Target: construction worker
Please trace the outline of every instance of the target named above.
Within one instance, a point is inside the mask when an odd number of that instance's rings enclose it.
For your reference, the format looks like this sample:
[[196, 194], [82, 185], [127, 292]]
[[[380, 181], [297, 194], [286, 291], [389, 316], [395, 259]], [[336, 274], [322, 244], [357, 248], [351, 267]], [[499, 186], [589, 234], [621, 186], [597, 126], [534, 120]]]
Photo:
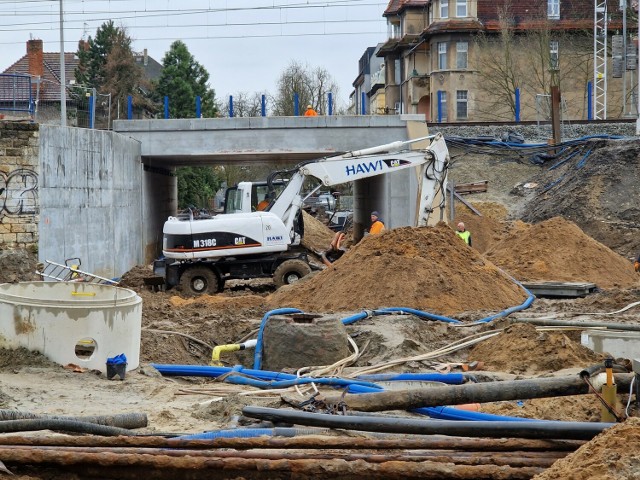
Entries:
[[640, 272], [640, 255], [639, 255], [634, 264], [634, 268], [636, 272]]
[[313, 109], [312, 105], [308, 105], [307, 108], [306, 112], [305, 110], [304, 116], [316, 116], [318, 115], [316, 111]]
[[385, 230], [384, 224], [379, 217], [379, 212], [374, 210], [371, 214], [371, 225], [369, 230], [369, 234], [373, 235], [374, 234], [378, 234]]
[[468, 246], [472, 246], [471, 236], [470, 232], [466, 230], [465, 225], [462, 221], [457, 224], [457, 229], [456, 234], [462, 239], [463, 239]]

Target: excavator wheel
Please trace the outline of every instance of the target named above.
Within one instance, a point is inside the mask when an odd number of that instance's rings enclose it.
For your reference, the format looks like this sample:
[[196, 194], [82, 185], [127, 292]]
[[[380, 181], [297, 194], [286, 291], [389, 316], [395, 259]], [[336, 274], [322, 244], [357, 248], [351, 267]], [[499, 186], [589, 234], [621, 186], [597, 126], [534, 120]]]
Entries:
[[274, 282], [277, 288], [294, 283], [311, 272], [310, 266], [304, 261], [296, 259], [283, 261], [276, 269], [273, 276]]
[[214, 294], [218, 292], [219, 282], [218, 276], [216, 274], [212, 269], [204, 266], [190, 267], [183, 273], [180, 279], [180, 288], [183, 293], [190, 296], [196, 296], [204, 294]]

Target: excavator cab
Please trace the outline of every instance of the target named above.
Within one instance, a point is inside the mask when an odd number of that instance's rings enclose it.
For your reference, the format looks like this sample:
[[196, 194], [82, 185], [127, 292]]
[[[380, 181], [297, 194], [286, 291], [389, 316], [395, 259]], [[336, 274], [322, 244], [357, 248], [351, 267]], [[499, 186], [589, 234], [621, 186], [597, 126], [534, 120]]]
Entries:
[[285, 187], [285, 182], [276, 182], [272, 185], [275, 189], [275, 193], [270, 193], [269, 186], [265, 180], [258, 182], [240, 182], [236, 186], [228, 188], [225, 194], [225, 204], [223, 213], [227, 214], [234, 213], [247, 213], [266, 210], [261, 205], [266, 206], [278, 196]]

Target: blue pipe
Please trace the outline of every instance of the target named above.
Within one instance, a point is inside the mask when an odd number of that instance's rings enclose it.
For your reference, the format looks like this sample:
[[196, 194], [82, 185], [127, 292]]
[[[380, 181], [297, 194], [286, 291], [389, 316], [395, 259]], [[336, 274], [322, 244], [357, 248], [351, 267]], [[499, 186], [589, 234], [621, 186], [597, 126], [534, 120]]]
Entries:
[[298, 309], [292, 308], [282, 308], [269, 311], [262, 318], [258, 333], [257, 342], [254, 355], [254, 369], [260, 370], [261, 366], [262, 354], [262, 338], [264, 330], [266, 323], [270, 316], [280, 314], [302, 313], [302, 311]]
[[312, 435], [324, 431], [329, 431], [329, 429], [307, 428], [276, 427], [274, 428], [243, 428], [223, 430], [211, 431], [195, 434], [179, 436], [174, 440], [198, 440], [224, 438], [253, 438], [261, 436], [273, 436], [294, 437], [298, 435]]
[[463, 384], [465, 381], [465, 376], [460, 373], [451, 373], [447, 374], [435, 373], [408, 373], [394, 374], [377, 374], [361, 375], [355, 378], [360, 380], [364, 380], [372, 382], [389, 381], [418, 381], [437, 382], [449, 384]]
[[395, 312], [406, 313], [415, 315], [419, 317], [440, 321], [448, 323], [459, 324], [463, 323], [461, 321], [438, 315], [433, 314], [426, 312], [410, 308], [400, 307], [383, 308], [382, 311], [385, 312]]
[[[268, 380], [278, 379], [294, 381], [301, 378], [287, 373], [245, 369], [241, 366], [231, 367], [221, 367], [190, 365], [174, 365], [152, 364], [163, 376], [196, 376], [215, 377], [235, 371], [240, 372], [247, 376], [252, 376]], [[452, 407], [426, 407], [414, 409], [415, 413], [426, 415], [432, 418], [447, 420], [469, 420], [476, 421], [480, 420], [497, 421], [539, 421], [530, 419], [495, 415], [457, 409]], [[348, 386], [348, 391], [355, 394], [368, 393], [376, 393], [384, 390], [381, 386], [371, 383], [346, 380], [342, 379], [346, 383], [351, 382]], [[244, 377], [230, 375], [224, 379], [233, 383], [239, 379], [248, 380]], [[278, 382], [262, 382], [272, 388], [279, 384]], [[456, 377], [460, 374], [442, 374], [442, 377]], [[398, 374], [402, 375], [412, 375], [410, 374]]]

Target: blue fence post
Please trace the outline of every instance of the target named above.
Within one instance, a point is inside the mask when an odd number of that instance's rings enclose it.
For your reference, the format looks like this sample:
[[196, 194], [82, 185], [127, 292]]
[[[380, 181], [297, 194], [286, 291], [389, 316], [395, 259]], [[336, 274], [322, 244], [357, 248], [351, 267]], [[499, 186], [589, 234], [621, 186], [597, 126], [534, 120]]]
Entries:
[[366, 106], [365, 102], [366, 96], [365, 92], [361, 92], [361, 113], [362, 115], [366, 115]]
[[263, 94], [261, 97], [261, 113], [262, 117], [266, 117], [266, 95]]
[[442, 123], [442, 91], [438, 90], [437, 93], [437, 121], [438, 123]]
[[587, 118], [589, 121], [593, 120], [593, 86], [591, 81], [590, 80], [587, 84]]
[[164, 119], [169, 119], [169, 98], [168, 96], [164, 96]]
[[234, 114], [233, 103], [233, 97], [231, 94], [229, 97], [229, 117], [232, 118], [233, 118]]
[[330, 117], [333, 113], [333, 104], [332, 93], [330, 92], [328, 92], [328, 115], [330, 115]]
[[89, 99], [88, 112], [89, 110], [89, 128], [92, 129], [94, 128], [94, 119], [95, 115], [94, 108], [94, 104], [93, 100], [94, 98], [92, 95], [88, 97]]
[[133, 107], [132, 100], [133, 100], [131, 95], [130, 94], [127, 98], [127, 117], [130, 121], [133, 117]]
[[518, 123], [520, 122], [520, 89], [516, 87], [515, 92], [515, 122]]
[[294, 93], [294, 115], [297, 116], [299, 115], [299, 98], [298, 93]]
[[200, 96], [196, 96], [196, 118], [201, 118], [201, 98]]

